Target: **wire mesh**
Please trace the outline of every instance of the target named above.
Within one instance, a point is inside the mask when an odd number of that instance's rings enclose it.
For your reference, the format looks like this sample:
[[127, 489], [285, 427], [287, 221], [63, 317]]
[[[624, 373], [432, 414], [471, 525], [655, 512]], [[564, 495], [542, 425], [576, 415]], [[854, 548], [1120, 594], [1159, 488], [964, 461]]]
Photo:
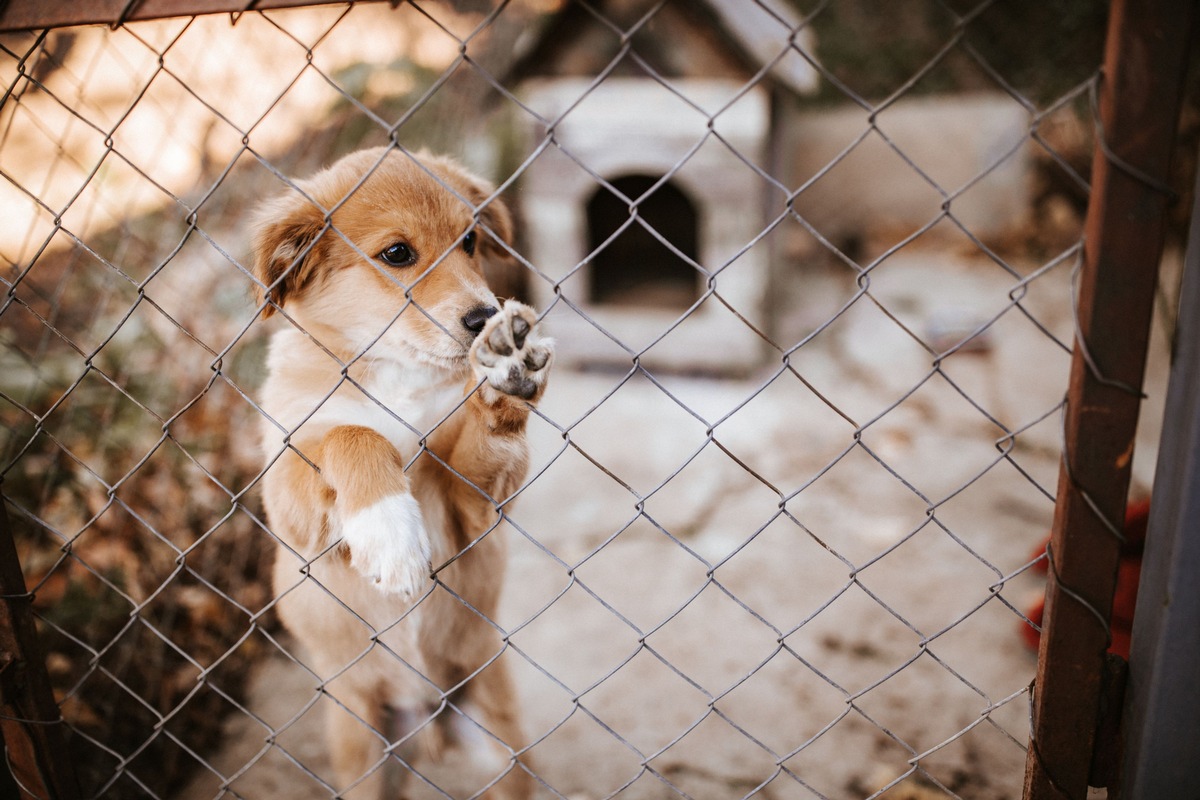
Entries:
[[[521, 764], [461, 766], [490, 733], [446, 692], [435, 710], [466, 728], [466, 750], [435, 763], [390, 737], [375, 769], [406, 775], [409, 797], [476, 796], [511, 768], [530, 771], [540, 794], [562, 797], [879, 797], [902, 791], [948, 797], [1016, 797], [1024, 767], [1034, 657], [1021, 641], [1054, 502], [1072, 315], [1099, 35], [1086, 19], [1054, 20], [1000, 4], [927, 3], [918, 15], [876, 14], [856, 2], [688, 4], [628, 1], [353, 5], [4, 35], [0, 151], [5, 298], [0, 308], [4, 490], [60, 704], [71, 729], [88, 797], [331, 797], [346, 789], [330, 771], [326, 717], [366, 724], [275, 619], [280, 596], [267, 579], [278, 541], [261, 509], [260, 396], [267, 332], [294, 322], [261, 322], [246, 221], [266, 197], [300, 190], [294, 180], [363, 145], [448, 152], [494, 179], [519, 215], [515, 263], [490, 274], [499, 293], [531, 300], [564, 354], [528, 428], [532, 461], [526, 483], [494, 507], [509, 547], [507, 590], [493, 619], [495, 660], [515, 675], [528, 742], [510, 744]], [[601, 265], [648, 261], [597, 294]], [[675, 262], [675, 277], [644, 279], [654, 260]], [[397, 671], [421, 672], [404, 652], [386, 651]], [[884, 42], [894, 47], [884, 65], [863, 55]], [[602, 226], [587, 203], [616, 208]], [[691, 215], [693, 243], [673, 227]], [[385, 646], [364, 632], [364, 654]]]

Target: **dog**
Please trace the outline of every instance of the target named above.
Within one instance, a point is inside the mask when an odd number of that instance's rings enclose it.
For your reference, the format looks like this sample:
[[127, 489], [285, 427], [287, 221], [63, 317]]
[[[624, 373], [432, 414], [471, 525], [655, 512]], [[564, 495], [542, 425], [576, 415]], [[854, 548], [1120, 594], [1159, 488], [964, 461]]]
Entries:
[[513, 300], [500, 303], [485, 282], [482, 260], [511, 258], [512, 218], [492, 187], [448, 158], [381, 147], [349, 154], [264, 206], [253, 238], [253, 260], [263, 317], [285, 318], [270, 340], [262, 396], [262, 442], [267, 465], [262, 481], [267, 523], [279, 542], [273, 576], [280, 619], [306, 652], [328, 701], [328, 749], [341, 797], [376, 799], [388, 795], [422, 752], [437, 756], [455, 732], [488, 744], [500, 757], [488, 797], [528, 797], [533, 779], [495, 619], [506, 554], [497, 530], [504, 505], [522, 485], [527, 469], [526, 421], [546, 388], [554, 351], [533, 309]]

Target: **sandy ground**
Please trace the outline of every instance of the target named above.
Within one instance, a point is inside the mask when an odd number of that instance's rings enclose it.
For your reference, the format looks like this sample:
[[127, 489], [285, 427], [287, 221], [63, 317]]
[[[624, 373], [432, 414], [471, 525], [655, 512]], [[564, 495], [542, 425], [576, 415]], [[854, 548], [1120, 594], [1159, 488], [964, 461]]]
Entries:
[[[739, 382], [668, 376], [656, 383], [611, 372], [559, 372], [531, 431], [535, 475], [512, 515], [508, 588], [498, 623], [512, 634], [506, 658], [516, 674], [538, 774], [552, 796], [645, 798], [690, 797], [864, 798], [903, 778], [885, 797], [1016, 798], [1020, 793], [1034, 657], [1018, 640], [1019, 614], [1039, 591], [1040, 576], [1021, 571], [1049, 527], [1057, 471], [1067, 354], [1016, 308], [1000, 316], [980, 349], [948, 357], [940, 374], [897, 322], [919, 334], [989, 319], [1007, 305], [1014, 278], [986, 263], [920, 250], [896, 254], [873, 276], [872, 293], [896, 320], [864, 298], [794, 356], [797, 374], [769, 369]], [[327, 763], [315, 679], [284, 654], [265, 661], [250, 683], [248, 708], [260, 721], [236, 714], [228, 723], [227, 745], [184, 798], [221, 797], [225, 781], [239, 798], [329, 798]], [[464, 754], [451, 751], [443, 765], [414, 764], [429, 782], [410, 780], [408, 797], [469, 796], [486, 785], [488, 773], [463, 768]], [[787, 322], [795, 341], [826, 319], [854, 290], [848, 280], [817, 270], [804, 283], [804, 311]], [[1023, 306], [1042, 326], [1063, 339], [1070, 329], [1068, 272], [1062, 269], [1034, 281]], [[1139, 482], [1153, 462], [1152, 444], [1139, 456]], [[997, 422], [1020, 434], [1010, 446]], [[1162, 371], [1150, 375], [1152, 397]]]

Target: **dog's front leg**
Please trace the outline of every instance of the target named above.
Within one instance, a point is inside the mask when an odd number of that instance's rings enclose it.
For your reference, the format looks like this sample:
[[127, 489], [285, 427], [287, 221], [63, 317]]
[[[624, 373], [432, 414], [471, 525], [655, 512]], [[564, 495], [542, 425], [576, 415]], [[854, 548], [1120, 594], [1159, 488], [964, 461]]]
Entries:
[[411, 596], [423, 586], [430, 573], [431, 546], [418, 503], [411, 493], [402, 458], [394, 446], [379, 432], [364, 426], [343, 425], [332, 428], [322, 438], [318, 463], [323, 480], [334, 490], [333, 519], [335, 526], [339, 520], [343, 547], [348, 548], [351, 566], [386, 593]]
[[[448, 426], [444, 436], [433, 439], [432, 448], [461, 480], [451, 481], [450, 492], [454, 497], [454, 508], [480, 514], [480, 520], [486, 519], [494, 503], [508, 498], [524, 480], [528, 459], [525, 431], [530, 410], [540, 399], [546, 387], [553, 358], [553, 340], [540, 335], [536, 313], [529, 306], [510, 300], [488, 322], [473, 343], [469, 356], [472, 373], [468, 387], [470, 394], [458, 419], [460, 425]], [[466, 525], [473, 536], [481, 534], [489, 525], [481, 521], [482, 527]]]
[[[494, 576], [502, 565], [493, 560], [504, 552], [487, 533], [495, 526], [498, 506], [516, 492], [526, 475], [528, 454], [525, 431], [530, 409], [543, 395], [553, 359], [553, 342], [539, 333], [536, 312], [522, 304], [509, 300], [481, 331], [471, 348], [472, 392], [465, 405], [461, 428], [451, 428], [457, 435], [447, 463], [458, 478], [449, 481], [453, 526], [459, 538], [450, 540], [462, 552], [439, 576], [469, 599], [472, 612], [464, 614], [462, 602], [447, 602], [449, 595], [431, 594], [431, 619], [441, 611], [448, 618], [455, 614], [461, 623], [431, 631], [425, 643], [453, 656], [458, 673], [475, 675], [461, 690], [460, 698], [477, 711], [503, 776], [482, 796], [491, 800], [525, 800], [533, 793], [533, 766], [520, 722], [517, 693], [503, 658], [484, 666], [503, 645], [494, 640], [492, 627], [484, 621], [494, 617], [499, 585]], [[438, 638], [451, 628], [459, 638], [453, 641]], [[439, 685], [454, 685], [455, 679], [439, 675]]]

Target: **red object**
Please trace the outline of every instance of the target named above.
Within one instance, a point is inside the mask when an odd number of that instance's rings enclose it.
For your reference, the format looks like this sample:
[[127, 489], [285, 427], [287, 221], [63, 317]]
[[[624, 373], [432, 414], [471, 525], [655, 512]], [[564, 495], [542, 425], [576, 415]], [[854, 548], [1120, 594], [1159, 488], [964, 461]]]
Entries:
[[[1112, 641], [1108, 651], [1128, 659], [1133, 621], [1150, 506], [1149, 498], [1131, 503], [1127, 507], [1123, 533], [1127, 540], [1122, 544], [1110, 623]], [[1039, 630], [1022, 621], [1020, 629], [1021, 637], [1030, 648], [1037, 649], [1040, 637]], [[1042, 596], [1025, 612], [1029, 620], [1040, 628], [1043, 620], [1045, 600]], [[1043, 572], [1047, 571], [1048, 559], [1041, 559], [1035, 568]], [[1039, 559], [1046, 551], [1048, 540], [1032, 555]]]

